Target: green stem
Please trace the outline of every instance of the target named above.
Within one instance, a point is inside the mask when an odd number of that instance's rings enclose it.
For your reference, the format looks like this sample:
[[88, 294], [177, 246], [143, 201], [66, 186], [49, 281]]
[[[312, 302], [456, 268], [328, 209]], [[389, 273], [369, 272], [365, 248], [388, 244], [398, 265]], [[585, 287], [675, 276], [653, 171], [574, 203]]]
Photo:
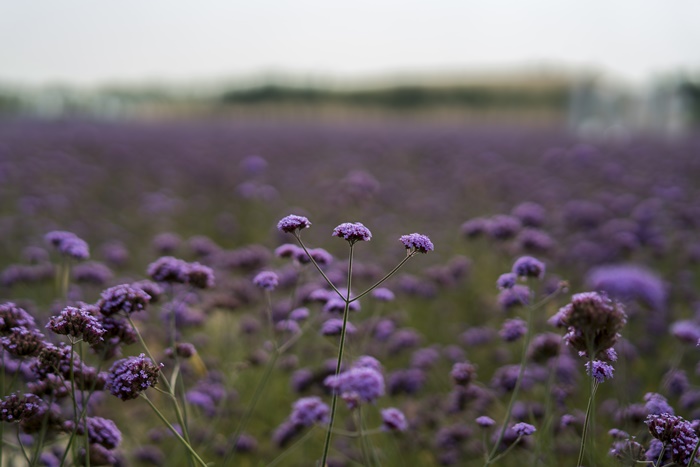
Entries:
[[[353, 252], [353, 244], [350, 242], [350, 248], [348, 265], [347, 284], [347, 296], [344, 297], [345, 305], [343, 315], [343, 322], [340, 339], [335, 375], [337, 379], [340, 372], [342, 361], [345, 341], [349, 310], [350, 300], [350, 294], [352, 278]], [[335, 418], [338, 395], [338, 391], [334, 391], [332, 398], [329, 424], [324, 443], [324, 447], [321, 462], [321, 467], [325, 467], [326, 465], [331, 440], [332, 430]]]
[[363, 458], [365, 465], [372, 466], [371, 460], [369, 456], [369, 451], [364, 433], [362, 416], [361, 411], [361, 405], [358, 405], [354, 415], [356, 419], [357, 428], [359, 432], [359, 437]]
[[299, 231], [295, 231], [294, 235], [298, 242], [305, 252], [311, 261], [318, 271], [328, 284], [336, 293], [341, 299], [345, 299], [342, 294], [332, 282], [326, 275], [309, 252], [307, 248], [301, 239]]
[[518, 395], [526, 366], [526, 357], [528, 348], [533, 334], [534, 322], [534, 312], [537, 307], [529, 307], [527, 326], [527, 333], [523, 343], [523, 348], [521, 358], [519, 371], [515, 386], [508, 405], [505, 418], [502, 424], [499, 435], [491, 451], [485, 464], [487, 466], [494, 462], [496, 458], [496, 454], [505, 434], [512, 412], [513, 407]]
[[522, 437], [522, 435], [519, 435], [513, 443], [503, 452], [490, 461], [490, 463], [494, 463], [498, 460], [503, 457], [507, 454], [518, 444]]
[[697, 443], [696, 443], [694, 448], [688, 461], [688, 465], [691, 465], [696, 457], [698, 450], [700, 447], [700, 438], [699, 438]]
[[305, 435], [298, 440], [291, 446], [270, 462], [266, 467], [272, 467], [277, 464], [281, 461], [294, 450], [309, 438], [314, 431], [315, 426], [312, 426]]
[[361, 298], [379, 286], [388, 279], [394, 274], [411, 258], [416, 254], [416, 250], [407, 252], [407, 256], [400, 261], [393, 269], [382, 278], [369, 288], [360, 294], [350, 300], [350, 304], [351, 303]]
[[[595, 394], [598, 387], [598, 383], [594, 381], [592, 385], [591, 392], [588, 403], [585, 416], [582, 435], [580, 450], [576, 466], [578, 467], [582, 466], [583, 458], [585, 450], [585, 445], [587, 438], [588, 433], [589, 419], [592, 413], [594, 402]], [[592, 366], [591, 371], [592, 373]]]
[[163, 415], [144, 393], [139, 394], [149, 405], [154, 411], [161, 420], [171, 431], [186, 448], [193, 458], [203, 466], [207, 467], [207, 465], [196, 452], [192, 447], [189, 442], [184, 439], [177, 431], [167, 420]]
[[662, 462], [666, 447], [666, 443], [663, 443], [662, 448], [656, 462], [653, 464], [657, 467], [660, 467]]

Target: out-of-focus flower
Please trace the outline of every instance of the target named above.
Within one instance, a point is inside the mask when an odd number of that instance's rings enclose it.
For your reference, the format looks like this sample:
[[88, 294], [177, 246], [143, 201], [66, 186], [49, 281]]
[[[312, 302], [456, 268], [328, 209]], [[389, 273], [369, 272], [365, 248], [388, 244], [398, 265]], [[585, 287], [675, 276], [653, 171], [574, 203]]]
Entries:
[[169, 256], [165, 256], [158, 259], [149, 265], [147, 269], [147, 274], [154, 280], [158, 282], [183, 283], [187, 283], [188, 279], [189, 267], [188, 263], [180, 259]]
[[537, 429], [532, 425], [527, 423], [521, 422], [513, 425], [512, 430], [519, 436], [528, 436], [534, 433]]
[[140, 288], [137, 288], [127, 284], [122, 284], [110, 288], [102, 292], [101, 298], [97, 303], [101, 313], [108, 316], [118, 313], [122, 311], [128, 314], [144, 310], [150, 301], [150, 296]]
[[[321, 334], [327, 336], [333, 336], [340, 335], [342, 331], [343, 320], [338, 318], [332, 318], [325, 321], [321, 326]], [[350, 335], [356, 333], [357, 329], [349, 320], [346, 324], [346, 334]]]
[[330, 410], [327, 404], [325, 404], [318, 396], [312, 396], [299, 399], [294, 404], [289, 419], [294, 424], [307, 427], [317, 423], [321, 424], [329, 422]]
[[487, 428], [491, 427], [495, 425], [495, 421], [491, 418], [487, 416], [481, 416], [476, 419], [476, 423], [481, 427], [483, 428]]
[[455, 384], [463, 386], [467, 385], [475, 378], [476, 374], [476, 367], [469, 362], [458, 362], [453, 365], [452, 369], [450, 374]]
[[399, 409], [393, 408], [381, 409], [382, 423], [382, 429], [386, 431], [406, 431], [408, 428], [408, 424], [406, 420], [405, 415]]
[[502, 326], [499, 334], [504, 341], [509, 342], [513, 342], [519, 339], [527, 333], [527, 324], [524, 320], [517, 318], [511, 319], [505, 321]]
[[45, 240], [55, 248], [60, 253], [65, 256], [78, 260], [84, 260], [89, 258], [89, 248], [87, 243], [72, 232], [62, 231], [52, 231], [45, 235]]
[[373, 402], [385, 393], [385, 383], [382, 374], [374, 368], [366, 367], [355, 367], [341, 373], [337, 376], [333, 375], [326, 378], [324, 384], [331, 389], [341, 395], [356, 395], [359, 401], [368, 402]]
[[275, 272], [271, 271], [263, 271], [254, 276], [253, 282], [256, 286], [268, 291], [272, 291], [278, 286], [279, 282], [278, 276]]
[[531, 256], [524, 256], [517, 259], [513, 265], [512, 270], [513, 273], [522, 278], [530, 278], [543, 279], [545, 272], [545, 264]]

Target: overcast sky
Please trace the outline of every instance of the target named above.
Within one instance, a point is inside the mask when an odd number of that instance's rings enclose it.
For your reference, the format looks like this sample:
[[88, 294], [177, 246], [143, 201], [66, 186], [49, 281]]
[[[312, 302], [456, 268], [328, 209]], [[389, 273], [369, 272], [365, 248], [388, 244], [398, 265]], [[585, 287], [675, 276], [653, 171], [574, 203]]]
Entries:
[[115, 81], [126, 82], [156, 81], [181, 82], [253, 75], [274, 71], [306, 76], [362, 77], [409, 71], [457, 71], [483, 68], [502, 69], [514, 66], [559, 65], [572, 69], [594, 68], [633, 82], [641, 82], [656, 74], [682, 70], [700, 71], [700, 0], [375, 0], [252, 0], [245, 2], [234, 0], [35, 0], [0, 0], [0, 81], [21, 84], [67, 83], [92, 85]]

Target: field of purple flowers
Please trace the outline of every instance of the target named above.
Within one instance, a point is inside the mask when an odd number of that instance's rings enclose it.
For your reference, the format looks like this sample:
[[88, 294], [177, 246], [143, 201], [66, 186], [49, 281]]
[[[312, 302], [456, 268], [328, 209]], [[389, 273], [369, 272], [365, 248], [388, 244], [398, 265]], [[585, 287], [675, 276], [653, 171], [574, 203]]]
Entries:
[[271, 466], [518, 465], [688, 465], [697, 453], [700, 429], [700, 184], [700, 137], [669, 141], [640, 136], [624, 141], [586, 145], [558, 130], [403, 123], [141, 123], [8, 121], [0, 123], [0, 438], [0, 465]]

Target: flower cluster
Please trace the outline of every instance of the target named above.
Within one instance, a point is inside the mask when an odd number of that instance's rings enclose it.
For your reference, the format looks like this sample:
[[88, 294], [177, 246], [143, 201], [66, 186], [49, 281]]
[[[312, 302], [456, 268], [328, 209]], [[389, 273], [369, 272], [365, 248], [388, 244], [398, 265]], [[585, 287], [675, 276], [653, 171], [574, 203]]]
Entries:
[[296, 215], [289, 215], [280, 220], [277, 225], [278, 230], [285, 233], [292, 233], [302, 229], [307, 228], [311, 226], [311, 222], [305, 217]]
[[[95, 315], [96, 307], [85, 306], [80, 308], [69, 306], [62, 310], [58, 316], [51, 317], [46, 327], [57, 334], [67, 335], [77, 339], [82, 339], [92, 346], [103, 341], [103, 337], [106, 332]], [[94, 310], [89, 309], [94, 308]]]
[[410, 251], [414, 251], [425, 254], [426, 253], [434, 250], [434, 246], [430, 239], [427, 236], [416, 233], [411, 233], [413, 234], [404, 235], [399, 238], [399, 241], [404, 245], [406, 249]]
[[370, 241], [372, 237], [371, 231], [361, 223], [358, 222], [354, 223], [343, 223], [334, 228], [332, 235], [343, 238], [351, 244], [353, 244], [359, 241]]
[[375, 368], [366, 366], [355, 366], [336, 376], [334, 375], [327, 377], [324, 384], [331, 389], [336, 392], [347, 401], [351, 407], [355, 405], [355, 401], [360, 402], [373, 402], [385, 393], [385, 385], [384, 378], [380, 371]]
[[183, 260], [175, 258], [171, 256], [163, 256], [149, 265], [147, 269], [147, 274], [154, 280], [158, 282], [188, 284], [194, 287], [204, 289], [212, 288], [215, 282], [213, 269], [196, 262], [190, 263]]
[[116, 361], [109, 370], [109, 375], [107, 381], [107, 386], [111, 394], [123, 400], [127, 400], [134, 399], [147, 389], [156, 385], [160, 368], [142, 354], [137, 357], [130, 357]]
[[523, 278], [530, 278], [543, 279], [545, 272], [545, 265], [540, 261], [530, 256], [523, 256], [516, 260], [512, 268], [512, 272], [517, 276]]
[[107, 289], [101, 293], [101, 298], [97, 303], [101, 313], [106, 316], [110, 316], [122, 311], [128, 314], [144, 310], [150, 301], [150, 296], [140, 288], [134, 287], [127, 284], [122, 284]]
[[645, 421], [652, 436], [663, 443], [671, 454], [672, 461], [681, 465], [688, 465], [690, 461], [690, 457], [698, 441], [698, 437], [691, 423], [680, 417], [666, 413], [649, 415]]
[[51, 231], [44, 236], [45, 240], [64, 256], [78, 260], [84, 260], [89, 258], [89, 248], [87, 243], [72, 232], [62, 231]]

